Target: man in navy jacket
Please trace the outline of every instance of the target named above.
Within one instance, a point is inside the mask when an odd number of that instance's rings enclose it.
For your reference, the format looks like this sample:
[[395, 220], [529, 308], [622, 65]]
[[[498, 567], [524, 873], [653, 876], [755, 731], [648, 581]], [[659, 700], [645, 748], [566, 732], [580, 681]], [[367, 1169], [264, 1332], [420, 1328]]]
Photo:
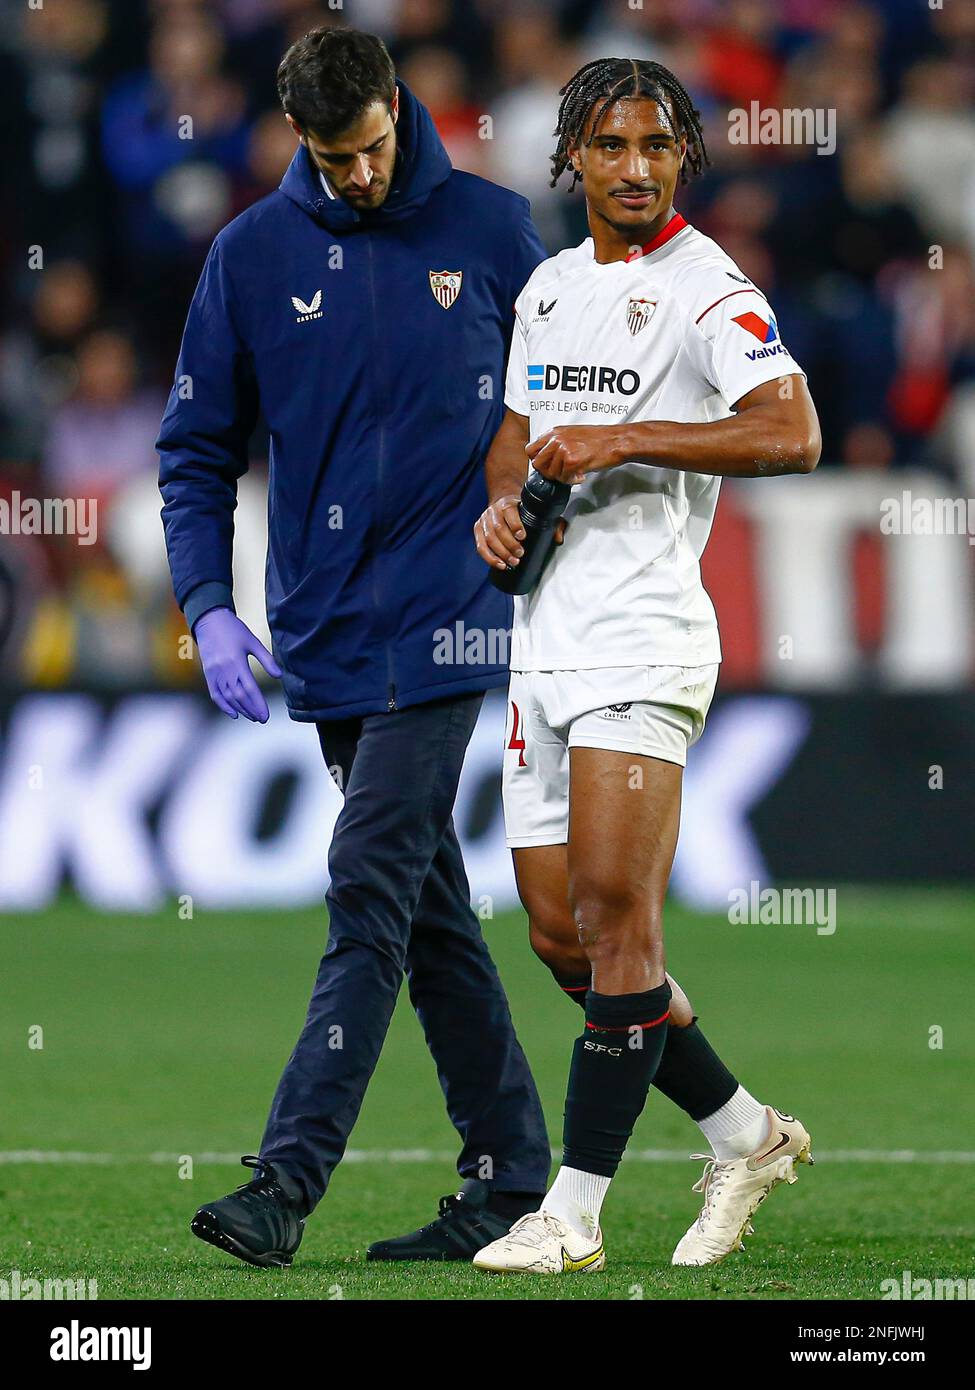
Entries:
[[[404, 971], [463, 1147], [458, 1164], [464, 1187], [423, 1230], [370, 1247], [372, 1258], [468, 1258], [539, 1203], [551, 1157], [537, 1094], [474, 913], [451, 813], [463, 758], [486, 688], [505, 683], [509, 608], [470, 543], [471, 527], [486, 505], [482, 462], [501, 417], [504, 371], [515, 297], [544, 253], [523, 198], [452, 167], [426, 110], [398, 81], [380, 39], [351, 31], [320, 28], [296, 42], [281, 61], [277, 88], [300, 144], [279, 188], [226, 226], [213, 243], [190, 309], [173, 389], [158, 438], [164, 525], [176, 596], [198, 645], [211, 696], [224, 712], [264, 721], [269, 711], [247, 663], [251, 654], [282, 681], [290, 717], [315, 723], [325, 758], [345, 795], [329, 854], [329, 936], [303, 1031], [280, 1080], [250, 1184], [199, 1209], [191, 1227], [202, 1238], [257, 1265], [288, 1264], [341, 1156], [384, 1040]], [[267, 603], [274, 655], [269, 654], [232, 611], [231, 563], [236, 486], [259, 410], [271, 437]]]

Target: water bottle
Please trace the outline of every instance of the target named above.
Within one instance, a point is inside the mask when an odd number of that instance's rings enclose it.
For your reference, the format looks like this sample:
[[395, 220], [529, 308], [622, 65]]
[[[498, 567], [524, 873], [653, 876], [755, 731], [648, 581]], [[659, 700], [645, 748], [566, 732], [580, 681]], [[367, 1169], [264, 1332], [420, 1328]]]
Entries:
[[533, 470], [524, 484], [519, 503], [519, 512], [526, 535], [521, 543], [524, 552], [517, 566], [502, 571], [492, 568], [491, 578], [496, 587], [508, 594], [525, 595], [535, 586], [554, 545], [554, 527], [566, 508], [571, 492], [569, 484], [551, 480]]

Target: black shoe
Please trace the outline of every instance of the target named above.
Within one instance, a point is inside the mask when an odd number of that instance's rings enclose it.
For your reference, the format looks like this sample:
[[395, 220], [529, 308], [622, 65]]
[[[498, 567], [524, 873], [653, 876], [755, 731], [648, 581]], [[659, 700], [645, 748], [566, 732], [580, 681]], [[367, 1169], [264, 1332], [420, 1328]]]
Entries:
[[253, 1265], [264, 1267], [289, 1267], [302, 1239], [305, 1221], [299, 1206], [300, 1193], [296, 1184], [269, 1164], [250, 1154], [241, 1158], [242, 1165], [256, 1170], [254, 1178], [231, 1194], [199, 1208], [191, 1223], [191, 1231], [201, 1239]]
[[543, 1194], [493, 1194], [487, 1183], [477, 1179], [467, 1179], [458, 1194], [441, 1197], [439, 1205], [439, 1216], [431, 1223], [407, 1235], [375, 1242], [366, 1250], [368, 1260], [471, 1260], [478, 1251], [507, 1233], [516, 1220], [540, 1207]]

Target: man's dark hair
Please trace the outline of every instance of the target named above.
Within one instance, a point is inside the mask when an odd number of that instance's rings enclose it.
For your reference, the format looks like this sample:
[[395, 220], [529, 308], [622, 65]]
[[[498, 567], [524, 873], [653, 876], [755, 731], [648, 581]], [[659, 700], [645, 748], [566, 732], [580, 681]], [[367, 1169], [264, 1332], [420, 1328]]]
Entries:
[[[676, 139], [687, 138], [687, 152], [681, 171], [681, 183], [688, 182], [688, 167], [692, 175], [698, 175], [709, 161], [704, 140], [700, 115], [687, 91], [672, 71], [655, 61], [611, 58], [596, 60], [585, 65], [560, 89], [561, 102], [555, 134], [559, 137], [556, 151], [551, 157], [553, 175], [550, 186], [554, 187], [570, 162], [568, 148], [570, 143], [590, 143], [602, 117], [615, 102], [623, 98], [646, 98], [656, 101], [664, 111]], [[584, 140], [584, 131], [589, 112], [601, 98], [602, 104], [593, 119], [588, 137]], [[570, 192], [582, 175], [574, 169]]]
[[307, 33], [290, 47], [282, 59], [277, 72], [277, 89], [284, 111], [291, 116], [303, 132], [310, 132], [323, 138], [337, 137], [355, 123], [370, 104], [380, 100], [391, 106], [395, 91], [395, 70], [387, 49], [379, 37], [353, 30], [321, 27]]

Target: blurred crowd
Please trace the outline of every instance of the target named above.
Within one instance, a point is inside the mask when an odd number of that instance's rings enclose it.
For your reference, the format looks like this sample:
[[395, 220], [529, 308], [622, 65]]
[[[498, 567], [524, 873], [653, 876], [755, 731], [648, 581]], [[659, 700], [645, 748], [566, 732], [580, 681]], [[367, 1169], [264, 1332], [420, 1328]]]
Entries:
[[[582, 63], [601, 55], [657, 58], [678, 72], [702, 112], [712, 167], [676, 200], [685, 217], [718, 240], [769, 296], [791, 350], [806, 369], [823, 423], [825, 466], [884, 469], [920, 464], [941, 472], [952, 495], [974, 495], [975, 444], [975, 0], [950, 0], [938, 9], [917, 0], [331, 0], [47, 0], [41, 8], [0, 0], [0, 123], [6, 133], [0, 212], [0, 497], [89, 496], [99, 500], [99, 541], [91, 547], [0, 534], [0, 616], [15, 587], [14, 636], [0, 657], [5, 678], [32, 684], [181, 681], [192, 676], [175, 654], [181, 623], [168, 591], [155, 486], [154, 439], [173, 369], [185, 310], [211, 238], [235, 213], [276, 187], [295, 145], [277, 103], [274, 80], [278, 58], [293, 39], [318, 24], [351, 25], [383, 35], [403, 79], [430, 109], [455, 164], [526, 193], [547, 246], [554, 251], [586, 236], [583, 195], [548, 187], [559, 87]], [[729, 113], [757, 100], [762, 108], [815, 108], [836, 112], [837, 152], [825, 156], [811, 146], [730, 142]], [[255, 438], [255, 486], [265, 447]]]

